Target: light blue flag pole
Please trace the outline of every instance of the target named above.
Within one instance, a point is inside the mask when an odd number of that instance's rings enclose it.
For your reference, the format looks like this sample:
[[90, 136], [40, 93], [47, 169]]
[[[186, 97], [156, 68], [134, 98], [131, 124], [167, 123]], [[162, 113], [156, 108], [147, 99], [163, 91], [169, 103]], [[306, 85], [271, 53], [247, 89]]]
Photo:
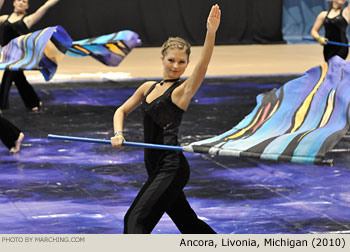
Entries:
[[[183, 147], [179, 146], [164, 145], [158, 144], [141, 143], [135, 142], [130, 142], [124, 141], [122, 145], [124, 146], [137, 147], [145, 148], [158, 149], [166, 150], [183, 151]], [[86, 138], [78, 137], [66, 136], [49, 134], [47, 139], [56, 139], [61, 140], [76, 141], [94, 143], [111, 144], [110, 140], [97, 139], [91, 138]]]
[[[326, 43], [326, 44], [335, 45], [339, 46], [350, 47], [350, 45], [348, 44], [338, 42], [332, 41], [327, 40]], [[316, 41], [316, 40], [312, 38], [308, 38], [304, 37], [303, 40], [312, 41]]]
[[[168, 145], [154, 144], [146, 143], [132, 142], [124, 141], [122, 145], [131, 147], [148, 148], [152, 149], [171, 150], [176, 151], [193, 152], [193, 150], [188, 149], [187, 146], [176, 146]], [[64, 140], [69, 141], [89, 142], [89, 143], [110, 144], [111, 144], [111, 141], [109, 140], [90, 138], [67, 136], [60, 135], [48, 134], [48, 139]], [[330, 151], [331, 152], [349, 152], [350, 150], [350, 149], [335, 149]], [[331, 160], [327, 160], [323, 163], [327, 164], [332, 165], [333, 161]]]

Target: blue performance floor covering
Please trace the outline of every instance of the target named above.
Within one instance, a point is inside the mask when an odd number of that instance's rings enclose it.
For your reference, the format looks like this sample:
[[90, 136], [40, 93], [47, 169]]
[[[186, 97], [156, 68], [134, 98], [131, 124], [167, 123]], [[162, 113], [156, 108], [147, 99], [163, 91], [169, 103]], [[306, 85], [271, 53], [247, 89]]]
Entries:
[[[108, 145], [56, 140], [48, 140], [47, 135], [52, 134], [109, 139], [112, 133], [112, 119], [115, 109], [133, 93], [136, 87], [127, 82], [123, 83], [102, 82], [98, 83], [75, 83], [34, 85], [45, 106], [37, 113], [26, 111], [16, 89], [11, 90], [10, 103], [11, 109], [4, 112], [4, 116], [24, 131], [25, 135], [20, 154], [11, 155], [4, 146], [0, 145], [0, 234], [18, 233], [23, 234], [80, 234], [84, 233], [103, 234], [117, 234], [123, 232], [123, 217], [146, 178], [146, 174], [143, 162], [143, 149], [129, 147], [121, 151], [112, 148]], [[191, 205], [199, 216], [220, 234], [325, 233], [350, 233], [350, 176], [349, 153], [343, 152], [328, 155], [336, 161], [333, 167], [322, 165], [307, 165], [225, 157], [213, 157], [206, 155], [185, 153], [191, 167], [191, 177], [185, 191]], [[278, 82], [258, 83], [250, 81], [223, 83], [218, 80], [203, 85], [185, 114], [180, 132], [182, 145], [222, 133], [238, 123], [255, 105], [256, 94], [281, 86]], [[137, 109], [126, 120], [126, 137], [128, 141], [142, 142], [141, 112]], [[178, 233], [177, 228], [165, 214], [152, 233]], [[344, 138], [335, 148], [346, 148], [350, 141]]]

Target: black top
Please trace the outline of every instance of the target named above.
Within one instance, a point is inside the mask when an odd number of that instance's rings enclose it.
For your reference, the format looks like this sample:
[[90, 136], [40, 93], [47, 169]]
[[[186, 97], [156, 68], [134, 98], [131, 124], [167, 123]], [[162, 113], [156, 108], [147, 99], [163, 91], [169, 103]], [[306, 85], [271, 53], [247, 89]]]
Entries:
[[19, 20], [13, 23], [9, 22], [9, 20], [8, 20], [11, 15], [10, 14], [4, 23], [3, 22], [3, 27], [2, 36], [1, 45], [4, 46], [10, 42], [13, 39], [21, 35], [26, 34], [30, 31], [29, 30], [23, 20], [24, 16]]
[[[324, 21], [325, 33], [325, 37], [330, 41], [338, 42], [347, 44], [348, 42], [347, 35], [346, 37], [346, 32], [348, 24], [346, 20], [343, 16], [343, 14], [342, 16], [343, 10], [341, 10], [340, 14], [333, 18], [328, 18], [329, 10]], [[343, 58], [344, 59], [347, 57], [348, 53], [348, 47], [343, 46], [329, 45], [325, 45], [324, 48], [324, 56], [326, 61], [332, 57], [332, 56], [337, 55]]]
[[[183, 83], [178, 81], [170, 87], [160, 96], [150, 103], [145, 102], [147, 97], [155, 87], [158, 82], [152, 85], [152, 86], [145, 96], [141, 103], [141, 109], [143, 113], [144, 135], [144, 142], [147, 143], [171, 145], [178, 145], [178, 133], [184, 111], [172, 102], [171, 95], [174, 89]], [[170, 151], [150, 149], [145, 149], [145, 161], [148, 172], [152, 169], [153, 170], [160, 165], [159, 161], [169, 154], [173, 155], [177, 151]]]

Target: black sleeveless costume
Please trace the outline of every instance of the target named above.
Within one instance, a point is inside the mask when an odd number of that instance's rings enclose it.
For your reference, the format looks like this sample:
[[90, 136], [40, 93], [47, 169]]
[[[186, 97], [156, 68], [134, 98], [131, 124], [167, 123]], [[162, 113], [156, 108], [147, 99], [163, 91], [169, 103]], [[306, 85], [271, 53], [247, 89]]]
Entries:
[[0, 116], [0, 138], [1, 140], [8, 149], [10, 149], [13, 147], [15, 147], [15, 143], [18, 138], [21, 131], [11, 123], [7, 120], [4, 117]]
[[[190, 172], [188, 163], [182, 152], [165, 150], [145, 149], [144, 154], [145, 163], [148, 175], [148, 179], [138, 194], [125, 216], [124, 223], [124, 233], [151, 233], [154, 228], [164, 213], [166, 212], [173, 221], [181, 233], [197, 234], [202, 233], [216, 233], [206, 223], [199, 219], [196, 214], [190, 206], [184, 194], [183, 189], [189, 180]], [[178, 132], [184, 111], [174, 104], [171, 99], [171, 95], [174, 89], [179, 86], [182, 82], [176, 82], [162, 95], [150, 103], [145, 102], [147, 97], [155, 87], [157, 83], [152, 86], [145, 96], [141, 104], [141, 108], [144, 116], [144, 141], [147, 143], [173, 145], [178, 145]]]
[[[25, 105], [29, 110], [35, 107], [39, 107], [40, 100], [33, 88], [28, 82], [23, 72], [24, 71], [13, 71], [5, 70], [4, 72], [0, 89], [0, 109], [4, 110], [9, 108], [9, 104], [8, 99], [11, 86], [13, 81], [14, 82], [23, 101]], [[2, 39], [2, 46], [6, 45], [13, 39], [21, 35], [25, 34], [29, 32], [29, 30], [26, 25], [23, 21], [23, 18], [13, 23], [9, 22], [10, 14], [7, 19], [3, 24]]]
[[[343, 16], [342, 13], [343, 13], [343, 9], [342, 9], [340, 14], [333, 18], [328, 18], [329, 10], [324, 21], [325, 35], [326, 38], [330, 41], [338, 42], [348, 44], [348, 40], [346, 34], [348, 24], [346, 20]], [[343, 46], [339, 46], [326, 44], [323, 51], [325, 61], [327, 61], [336, 54], [345, 60], [348, 54], [348, 47]]]

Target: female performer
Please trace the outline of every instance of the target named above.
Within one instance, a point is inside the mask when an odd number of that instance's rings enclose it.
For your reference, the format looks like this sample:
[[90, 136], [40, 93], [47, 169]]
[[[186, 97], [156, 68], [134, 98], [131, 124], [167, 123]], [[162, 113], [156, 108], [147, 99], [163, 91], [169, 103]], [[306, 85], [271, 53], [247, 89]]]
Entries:
[[[0, 25], [3, 24], [2, 46], [6, 45], [13, 39], [23, 34], [28, 33], [30, 28], [40, 20], [50, 7], [56, 4], [60, 0], [47, 0], [38, 10], [32, 14], [27, 16], [26, 11], [29, 7], [29, 0], [13, 0], [14, 11], [9, 15], [4, 15], [0, 16]], [[12, 82], [15, 82], [20, 95], [25, 105], [29, 110], [36, 111], [42, 106], [42, 103], [32, 86], [27, 81], [23, 71], [12, 71], [6, 70], [4, 72], [0, 89], [0, 115], [3, 109], [8, 109], [9, 105], [8, 100], [9, 93]]]
[[[112, 147], [121, 147], [124, 140], [123, 129], [124, 117], [140, 105], [144, 115], [144, 140], [148, 143], [172, 145], [178, 145], [178, 130], [181, 123], [182, 116], [189, 106], [191, 99], [202, 84], [214, 47], [216, 32], [219, 26], [221, 13], [218, 5], [214, 5], [211, 9], [207, 22], [207, 33], [199, 61], [189, 78], [183, 82], [179, 80], [189, 63], [190, 45], [184, 40], [180, 38], [169, 38], [162, 46], [161, 59], [163, 67], [163, 80], [159, 82], [150, 81], [143, 83], [125, 103], [116, 110], [114, 117], [115, 136], [111, 138]], [[181, 152], [173, 151], [145, 149], [144, 158], [147, 171], [149, 177], [126, 214], [124, 221], [124, 233], [150, 233], [163, 215], [166, 212], [176, 225], [181, 233], [216, 233], [207, 224], [198, 218], [186, 199], [183, 189], [188, 181], [190, 172], [188, 162]]]
[[[327, 40], [337, 42], [348, 44], [348, 40], [346, 35], [347, 27], [350, 21], [350, 5], [347, 5], [344, 9], [343, 7], [345, 4], [346, 0], [332, 0], [328, 11], [322, 11], [318, 16], [311, 31], [311, 36], [319, 42], [324, 48], [323, 52], [325, 61], [327, 61], [336, 54], [345, 60], [348, 54], [348, 47], [344, 46], [340, 46], [327, 44]], [[325, 29], [325, 37], [320, 36], [319, 31], [323, 25]]]

